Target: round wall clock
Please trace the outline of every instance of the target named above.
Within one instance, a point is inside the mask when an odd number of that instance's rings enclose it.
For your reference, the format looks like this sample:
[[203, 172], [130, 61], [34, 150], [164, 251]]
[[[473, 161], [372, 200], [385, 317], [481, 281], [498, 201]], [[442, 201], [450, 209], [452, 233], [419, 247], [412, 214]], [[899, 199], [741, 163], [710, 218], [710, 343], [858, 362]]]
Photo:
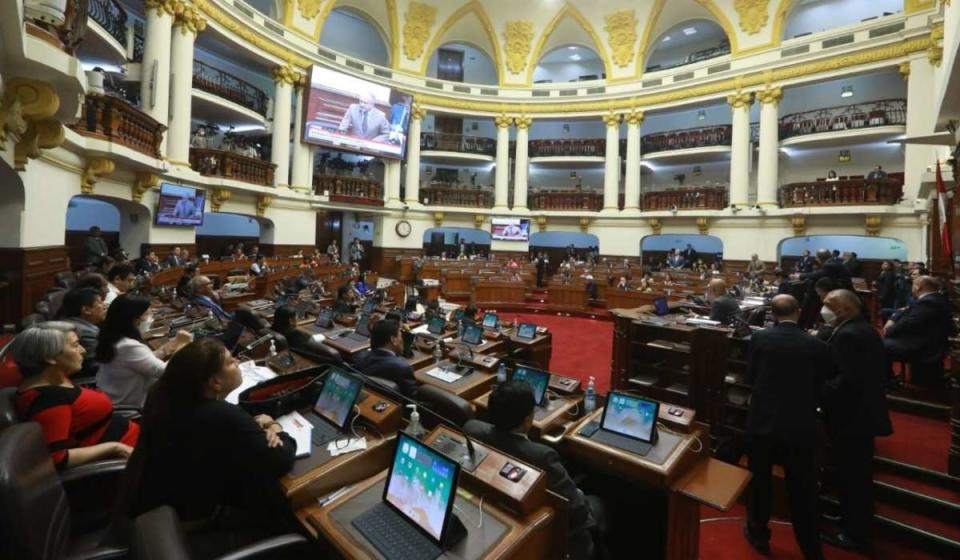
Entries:
[[409, 222], [405, 220], [401, 220], [396, 224], [395, 229], [397, 235], [404, 238], [408, 237], [412, 231], [412, 227]]

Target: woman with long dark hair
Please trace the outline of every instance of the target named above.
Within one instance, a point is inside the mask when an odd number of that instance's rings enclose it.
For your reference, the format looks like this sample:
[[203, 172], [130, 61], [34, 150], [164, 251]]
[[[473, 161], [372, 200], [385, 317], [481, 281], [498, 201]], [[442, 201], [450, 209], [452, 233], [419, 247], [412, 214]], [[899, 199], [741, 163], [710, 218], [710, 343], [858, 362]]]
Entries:
[[180, 330], [173, 339], [154, 351], [143, 342], [143, 334], [150, 329], [153, 319], [149, 298], [124, 293], [113, 301], [100, 328], [97, 345], [96, 360], [100, 365], [97, 375], [97, 386], [108, 395], [115, 404], [142, 406], [148, 389], [162, 374], [166, 365], [165, 360], [192, 340], [192, 334]]
[[296, 311], [292, 306], [282, 306], [275, 309], [271, 330], [280, 334], [285, 337], [290, 348], [302, 348], [308, 345], [311, 339], [311, 335], [297, 328]]

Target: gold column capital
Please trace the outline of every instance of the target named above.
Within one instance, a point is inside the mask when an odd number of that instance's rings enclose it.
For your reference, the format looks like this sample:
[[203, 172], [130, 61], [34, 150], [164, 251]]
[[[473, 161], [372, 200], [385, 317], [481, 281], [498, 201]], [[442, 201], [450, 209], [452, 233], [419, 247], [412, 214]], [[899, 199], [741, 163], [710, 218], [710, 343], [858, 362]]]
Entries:
[[411, 118], [414, 120], [423, 120], [427, 113], [426, 109], [425, 109], [418, 104], [414, 103], [411, 110]]
[[272, 72], [274, 82], [277, 84], [285, 84], [293, 86], [298, 86], [304, 81], [304, 77], [297, 69], [290, 65], [275, 67]]
[[909, 61], [903, 62], [898, 65], [898, 70], [904, 80], [908, 79], [911, 72], [911, 65]]
[[532, 117], [525, 115], [519, 115], [514, 118], [514, 122], [518, 129], [527, 130], [532, 124]]
[[174, 27], [179, 27], [182, 34], [191, 33], [195, 35], [204, 30], [207, 25], [207, 20], [196, 7], [190, 4], [182, 3], [182, 8], [175, 13]]
[[603, 116], [602, 119], [606, 126], [606, 127], [611, 128], [619, 126], [621, 119], [621, 114], [617, 113], [611, 111]]
[[624, 119], [628, 125], [642, 125], [645, 119], [645, 115], [643, 111], [635, 109], [625, 115]]
[[727, 96], [726, 100], [729, 105], [734, 109], [749, 107], [753, 101], [753, 94], [749, 92], [739, 91], [737, 93]]
[[783, 91], [781, 87], [774, 87], [768, 86], [768, 87], [756, 93], [756, 99], [762, 104], [777, 104], [783, 99]]
[[146, 0], [145, 3], [146, 11], [154, 10], [159, 15], [167, 14], [170, 15], [175, 16], [184, 10], [187, 5], [183, 0]]
[[502, 129], [509, 128], [513, 121], [513, 117], [502, 114], [495, 117], [494, 122], [498, 129]]

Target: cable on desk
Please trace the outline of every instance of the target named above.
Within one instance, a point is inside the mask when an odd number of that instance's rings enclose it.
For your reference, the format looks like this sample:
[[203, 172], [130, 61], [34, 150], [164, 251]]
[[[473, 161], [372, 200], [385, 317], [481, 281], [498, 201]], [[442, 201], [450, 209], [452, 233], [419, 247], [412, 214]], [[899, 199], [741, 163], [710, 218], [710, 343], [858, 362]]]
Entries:
[[[685, 437], [687, 435], [674, 430], [666, 426], [666, 424], [658, 420], [657, 424], [659, 428], [665, 431], [681, 438]], [[694, 436], [694, 439], [698, 445], [697, 449], [691, 450], [695, 453], [699, 453], [704, 450], [704, 445], [702, 441], [698, 436]]]
[[[485, 495], [481, 495], [479, 503], [479, 514], [480, 516], [479, 523], [477, 523], [477, 528], [479, 529], [483, 527], [483, 506]], [[465, 517], [469, 518], [470, 516], [456, 504], [454, 504], [454, 508], [459, 512]], [[472, 524], [473, 522], [471, 519], [470, 521]]]

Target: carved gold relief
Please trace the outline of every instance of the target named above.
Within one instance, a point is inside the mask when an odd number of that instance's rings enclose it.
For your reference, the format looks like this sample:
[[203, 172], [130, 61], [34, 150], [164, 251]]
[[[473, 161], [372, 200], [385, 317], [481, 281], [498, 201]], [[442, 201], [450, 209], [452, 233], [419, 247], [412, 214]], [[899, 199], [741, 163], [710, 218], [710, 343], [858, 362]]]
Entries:
[[475, 229], [483, 229], [483, 226], [486, 219], [486, 216], [482, 214], [475, 214], [474, 217]]
[[662, 223], [660, 219], [656, 218], [650, 218], [648, 222], [654, 234], [658, 235], [661, 234], [662, 228]]
[[41, 154], [41, 150], [56, 148], [63, 144], [65, 137], [65, 132], [61, 122], [52, 119], [37, 121], [30, 121], [26, 131], [15, 146], [14, 155], [15, 168], [19, 171], [24, 171], [28, 160], [38, 158]]
[[743, 92], [741, 91], [735, 94], [727, 96], [726, 101], [733, 109], [748, 107], [752, 104], [753, 98], [753, 94], [749, 92]]
[[802, 236], [806, 233], [806, 228], [805, 215], [801, 214], [795, 214], [791, 220], [794, 233], [797, 236]]
[[591, 222], [590, 218], [585, 217], [581, 217], [580, 219], [579, 217], [579, 224], [580, 230], [584, 233], [588, 231], [589, 226]]
[[634, 109], [625, 115], [624, 119], [628, 125], [640, 125], [644, 122], [645, 116], [644, 112], [636, 109]]
[[740, 28], [745, 32], [752, 35], [758, 33], [765, 27], [769, 17], [768, 11], [769, 0], [735, 0], [734, 6], [739, 18]]
[[602, 117], [603, 121], [607, 127], [615, 127], [620, 125], [621, 116], [619, 113], [609, 112]]
[[261, 217], [264, 216], [266, 209], [270, 207], [274, 200], [272, 196], [266, 195], [257, 196], [256, 205], [256, 215]]
[[509, 116], [501, 114], [495, 117], [495, 125], [499, 128], [507, 128], [513, 123], [513, 118]]
[[5, 145], [9, 136], [12, 136], [15, 143], [20, 141], [29, 126], [23, 115], [22, 102], [18, 96], [13, 98], [0, 100], [0, 149]]
[[441, 226], [445, 217], [443, 212], [441, 211], [435, 211], [433, 214], [434, 222], [437, 227]]
[[303, 18], [310, 20], [314, 19], [319, 13], [323, 0], [298, 0], [298, 9]]
[[514, 122], [518, 129], [528, 129], [532, 124], [532, 117], [525, 115], [519, 115], [514, 118]]
[[131, 199], [135, 202], [141, 202], [144, 194], [150, 189], [156, 187], [159, 183], [159, 178], [157, 175], [150, 173], [137, 173], [136, 180], [132, 187], [132, 194]]
[[865, 230], [868, 236], [878, 236], [881, 230], [881, 226], [882, 220], [880, 215], [865, 215]]
[[296, 69], [288, 65], [286, 66], [277, 67], [273, 69], [273, 79], [276, 84], [300, 85], [303, 79], [303, 75], [299, 73]]
[[408, 60], [418, 60], [424, 53], [424, 48], [430, 36], [432, 28], [436, 20], [437, 8], [431, 5], [415, 1], [410, 3], [406, 12], [403, 30], [403, 47], [404, 53]]
[[88, 160], [81, 177], [81, 192], [84, 194], [92, 194], [94, 191], [94, 186], [100, 177], [113, 173], [115, 169], [115, 164], [112, 160], [105, 158], [98, 157]]
[[411, 112], [411, 118], [414, 120], [422, 120], [426, 115], [426, 110], [418, 104], [413, 104]]
[[541, 215], [536, 217], [536, 222], [540, 231], [546, 231], [547, 229], [548, 220], [545, 215]]
[[701, 235], [706, 235], [709, 231], [709, 219], [705, 217], [697, 218], [696, 223], [698, 231]]
[[5, 143], [7, 134], [12, 133], [15, 138], [14, 162], [17, 170], [25, 170], [28, 159], [39, 157], [41, 149], [49, 149], [62, 145], [64, 138], [64, 131], [61, 123], [53, 118], [60, 107], [60, 99], [51, 85], [45, 82], [28, 78], [18, 77], [8, 81], [0, 107], [2, 119], [0, 126], [0, 137]]
[[174, 26], [179, 28], [183, 34], [190, 32], [197, 34], [206, 28], [207, 22], [198, 9], [192, 5], [188, 4], [183, 4], [182, 8], [176, 13]]
[[508, 70], [514, 74], [519, 74], [526, 69], [531, 50], [531, 46], [534, 35], [533, 30], [533, 23], [528, 21], [507, 21], [505, 29], [505, 43], [506, 65]]
[[224, 188], [218, 188], [213, 190], [210, 200], [211, 204], [211, 209], [216, 212], [219, 212], [222, 204], [231, 198], [231, 190]]
[[175, 15], [182, 11], [186, 4], [181, 0], [145, 0], [145, 6], [147, 11], [154, 10], [159, 14], [165, 13], [171, 15]]
[[932, 28], [930, 38], [932, 43], [927, 51], [928, 59], [932, 65], [939, 67], [943, 58], [943, 46], [944, 28], [942, 24]]
[[605, 28], [609, 37], [609, 44], [612, 52], [614, 64], [622, 68], [627, 66], [633, 61], [635, 54], [635, 44], [637, 39], [635, 10], [624, 10], [605, 15]]
[[910, 62], [904, 62], [898, 65], [898, 70], [899, 72], [905, 81], [909, 78], [911, 69]]
[[783, 92], [781, 87], [767, 87], [767, 88], [756, 93], [756, 99], [762, 104], [775, 104], [780, 102], [783, 97]]

